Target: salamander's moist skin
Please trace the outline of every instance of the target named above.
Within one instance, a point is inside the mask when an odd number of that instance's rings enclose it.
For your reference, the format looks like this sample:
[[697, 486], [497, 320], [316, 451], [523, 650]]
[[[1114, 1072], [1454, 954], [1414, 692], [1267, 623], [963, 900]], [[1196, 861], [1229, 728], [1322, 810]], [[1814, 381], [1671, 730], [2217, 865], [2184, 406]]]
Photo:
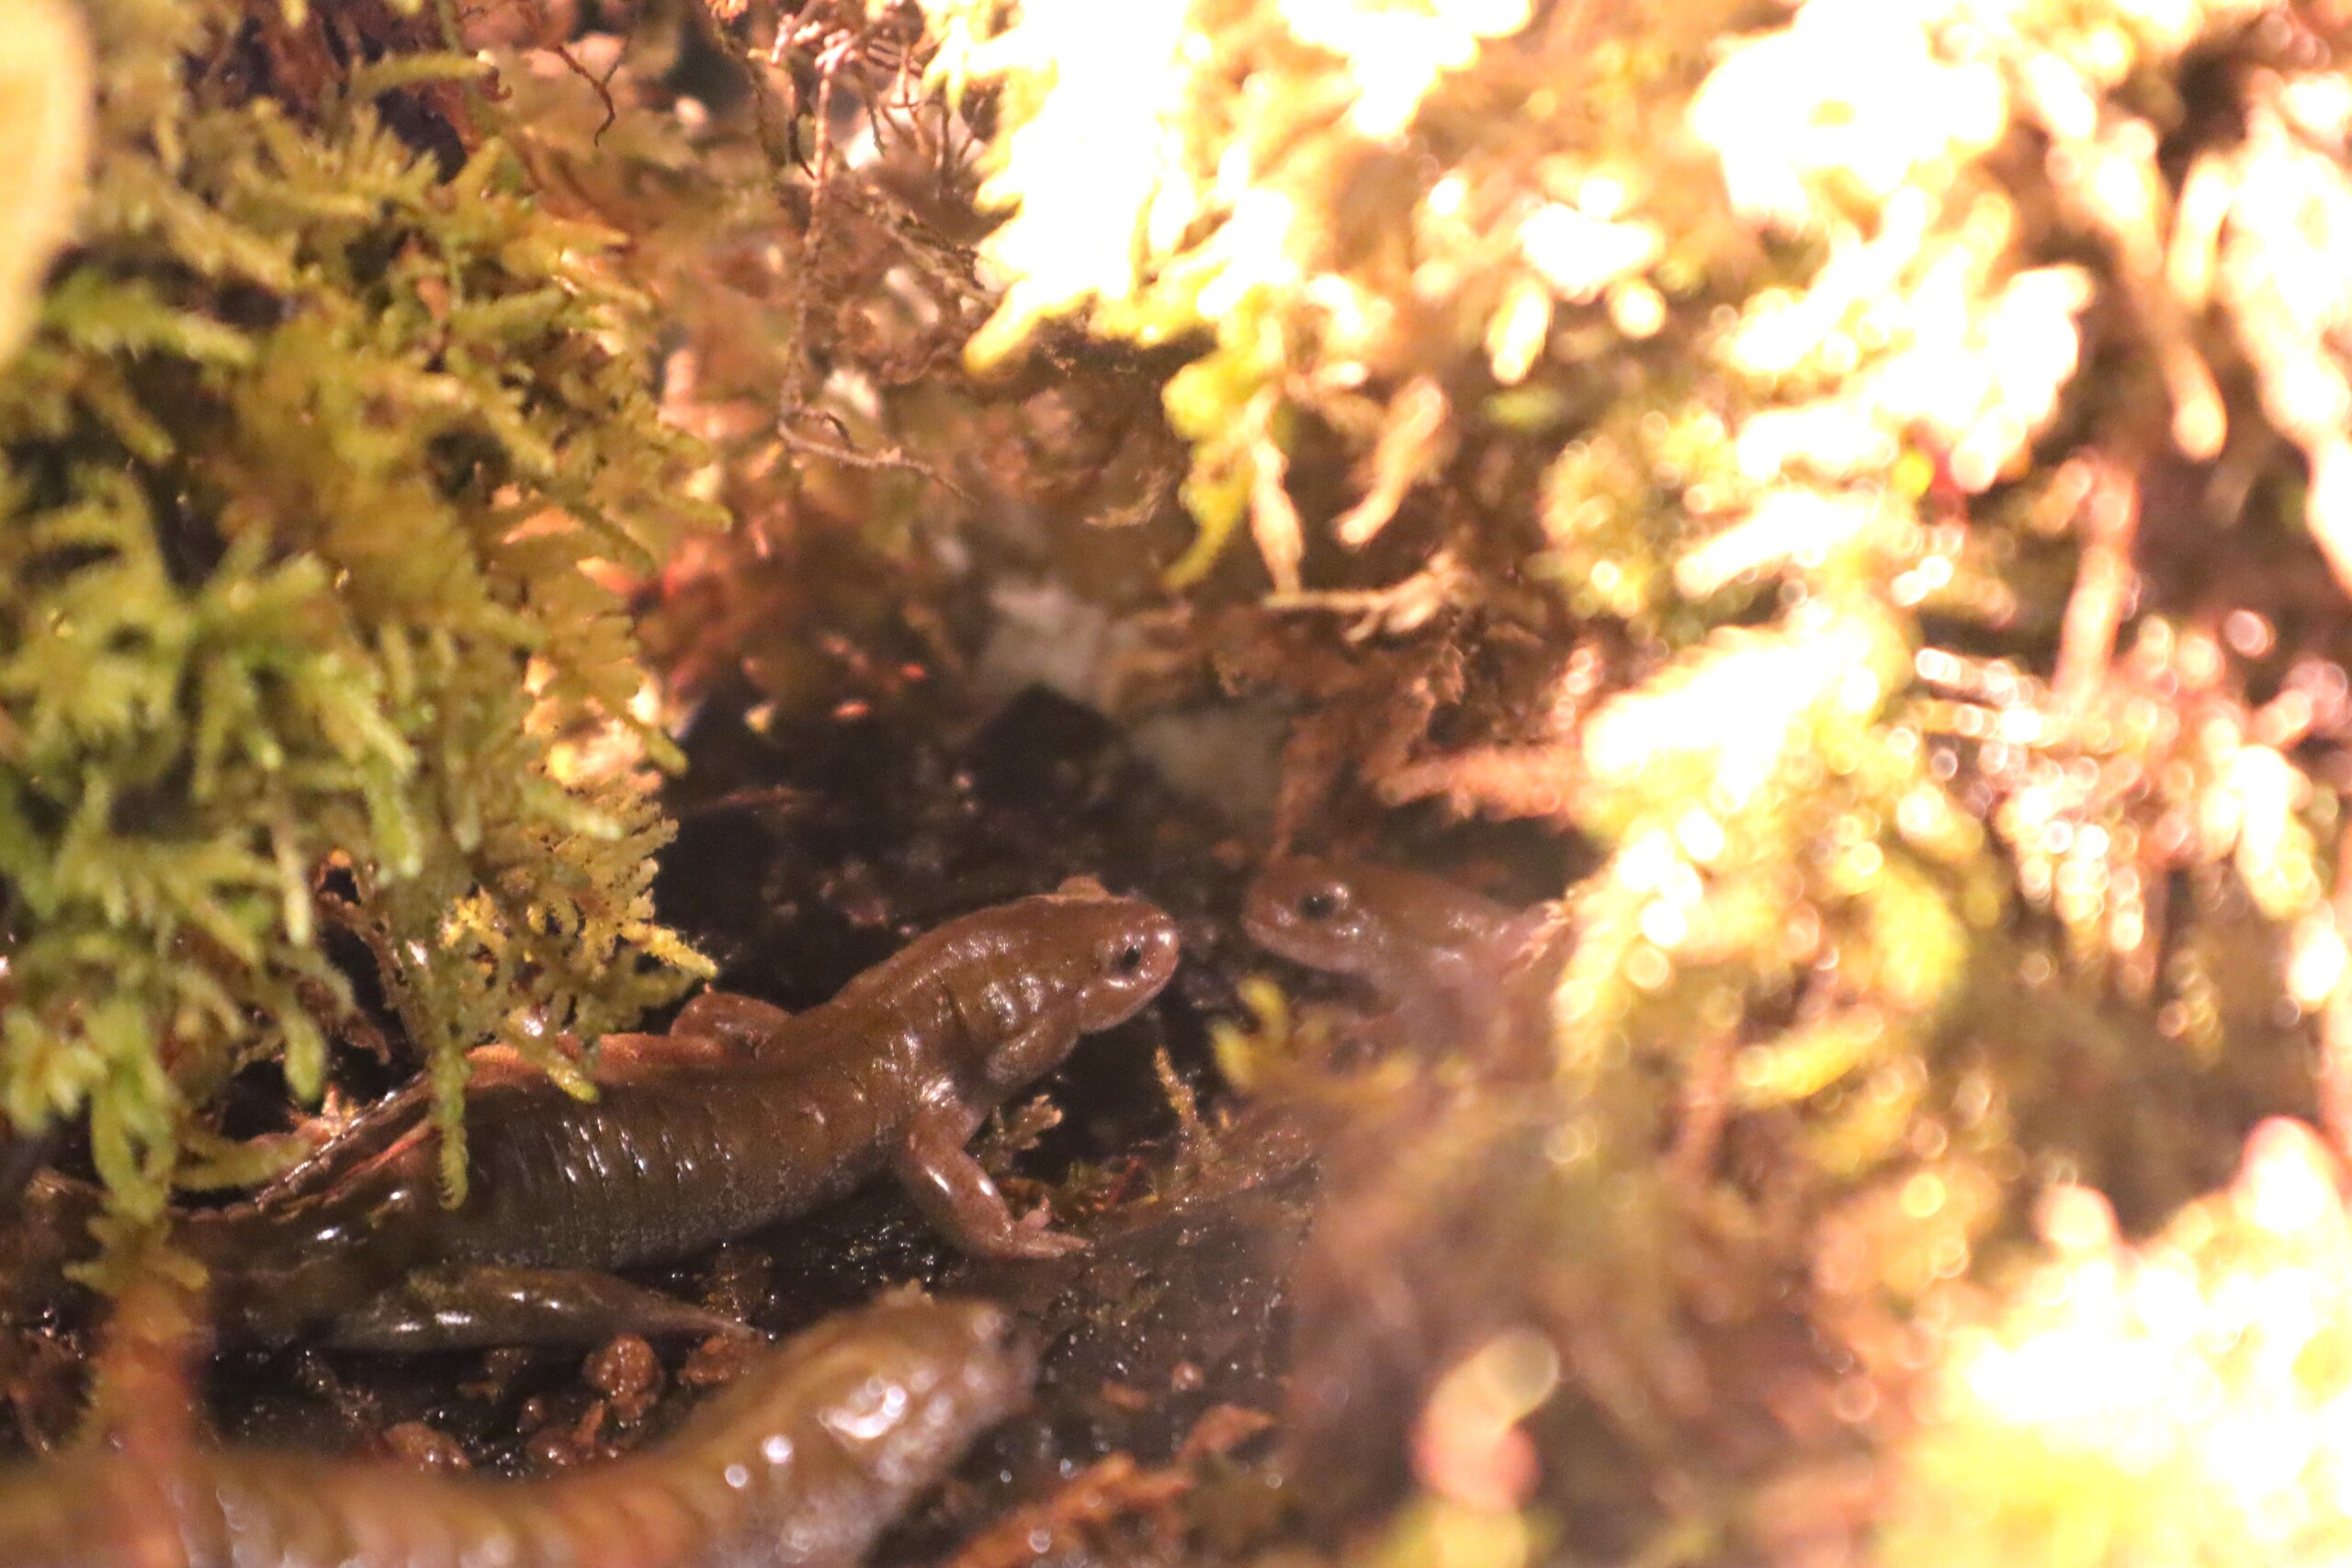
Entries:
[[1382, 997], [1415, 1045], [1436, 1050], [1492, 1021], [1504, 979], [1542, 919], [1540, 911], [1517, 911], [1438, 877], [1393, 867], [1299, 856], [1273, 859], [1261, 871], [1246, 896], [1242, 924], [1253, 939], [1272, 952], [1303, 965], [1363, 980]]
[[1015, 1218], [965, 1145], [992, 1109], [1061, 1064], [1081, 1036], [1131, 1019], [1168, 983], [1179, 958], [1175, 924], [1153, 905], [1077, 884], [949, 921], [855, 978], [830, 1002], [797, 1016], [745, 998], [711, 994], [688, 1006], [668, 1036], [608, 1037], [596, 1100], [583, 1104], [534, 1074], [478, 1080], [467, 1101], [470, 1197], [454, 1211], [439, 1203], [433, 1134], [420, 1122], [369, 1140], [317, 1190], [190, 1217], [182, 1236], [214, 1272], [216, 1316], [224, 1337], [276, 1342], [315, 1331], [348, 1347], [396, 1348], [597, 1338], [619, 1330], [709, 1332], [705, 1315], [598, 1272], [680, 1258], [834, 1200], [887, 1168], [946, 1236], [972, 1254], [998, 1258], [1048, 1258], [1080, 1248], [1080, 1240]]
[[508, 1483], [407, 1470], [385, 1463], [251, 1451], [189, 1452], [157, 1465], [118, 1453], [87, 1449], [0, 1477], [0, 1568], [71, 1568], [132, 1563], [153, 1568], [328, 1568], [362, 1562], [368, 1568], [850, 1568], [915, 1497], [941, 1479], [974, 1439], [1023, 1403], [1035, 1375], [1035, 1358], [997, 1307], [900, 1296], [827, 1321], [763, 1358], [657, 1450], [549, 1480]]
[[1407, 1436], [1444, 1368], [1510, 1322], [1515, 1300], [1506, 1289], [1558, 1216], [1544, 1207], [1552, 1189], [1526, 1175], [1551, 1168], [1544, 1144], [1560, 1124], [1542, 1084], [1552, 1068], [1548, 997], [1564, 948], [1552, 905], [1516, 910], [1431, 875], [1390, 867], [1295, 857], [1269, 862], [1247, 892], [1243, 922], [1254, 940], [1290, 961], [1364, 982], [1388, 1007], [1368, 1032], [1448, 1071], [1413, 1073], [1379, 1099], [1348, 1101], [1322, 1147], [1317, 1217], [1289, 1279], [1290, 1363], [1283, 1401], [1284, 1445], [1302, 1508], [1326, 1527], [1404, 1496], [1411, 1473]]

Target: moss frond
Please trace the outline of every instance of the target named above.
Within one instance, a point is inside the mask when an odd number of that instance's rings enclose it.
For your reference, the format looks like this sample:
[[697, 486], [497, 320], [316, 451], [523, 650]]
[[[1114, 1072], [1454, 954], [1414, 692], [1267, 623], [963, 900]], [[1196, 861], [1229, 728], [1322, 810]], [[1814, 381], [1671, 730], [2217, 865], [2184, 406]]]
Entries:
[[454, 175], [390, 130], [378, 102], [480, 74], [416, 24], [313, 106], [237, 96], [200, 68], [244, 22], [238, 7], [202, 0], [91, 0], [85, 11], [105, 90], [82, 237], [46, 290], [38, 331], [0, 390], [0, 872], [6, 886], [10, 975], [4, 1084], [8, 1114], [22, 1126], [87, 1111], [99, 1169], [127, 1213], [155, 1213], [189, 1150], [209, 1183], [259, 1167], [209, 1144], [193, 1112], [237, 1063], [279, 1056], [299, 1093], [318, 1091], [327, 1048], [319, 1013], [350, 1006], [350, 987], [319, 953], [322, 877], [334, 868], [357, 893], [327, 908], [365, 934], [408, 1032], [428, 1052], [459, 1191], [463, 1146], [455, 1126], [469, 1049], [497, 1040], [571, 1078], [554, 1034], [622, 1026], [705, 966], [652, 917], [649, 856], [665, 833], [636, 779], [559, 779], [553, 748], [585, 727], [644, 728], [629, 710], [643, 676], [621, 605], [579, 570], [592, 558], [647, 568], [708, 511], [681, 498], [697, 448], [661, 423], [650, 396], [642, 303], [607, 270], [602, 235], [542, 213], [518, 162], [485, 139]]

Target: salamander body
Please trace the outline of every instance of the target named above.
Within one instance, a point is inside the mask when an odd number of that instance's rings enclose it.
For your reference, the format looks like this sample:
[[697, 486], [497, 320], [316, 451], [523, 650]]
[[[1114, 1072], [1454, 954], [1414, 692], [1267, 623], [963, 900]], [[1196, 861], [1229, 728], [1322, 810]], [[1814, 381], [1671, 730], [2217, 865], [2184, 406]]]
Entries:
[[[344, 1344], [390, 1348], [601, 1337], [622, 1328], [708, 1330], [695, 1314], [648, 1323], [638, 1309], [661, 1300], [596, 1272], [684, 1258], [736, 1235], [801, 1214], [890, 1169], [936, 1226], [968, 1252], [997, 1258], [1052, 1257], [1079, 1248], [1078, 1239], [1016, 1219], [965, 1145], [990, 1111], [1065, 1060], [1080, 1037], [1130, 1019], [1167, 983], [1179, 957], [1174, 924], [1152, 905], [1091, 888], [1023, 898], [948, 922], [855, 978], [830, 1002], [797, 1016], [748, 998], [712, 994], [689, 1006], [669, 1036], [611, 1038], [596, 1100], [582, 1103], [536, 1074], [508, 1073], [470, 1089], [466, 1108], [470, 1196], [454, 1210], [439, 1202], [435, 1136], [420, 1120], [311, 1192], [189, 1216], [183, 1243], [214, 1269], [216, 1320], [226, 1337], [279, 1342], [341, 1319]], [[428, 1283], [388, 1307], [379, 1298], [422, 1269]]]
[[940, 1479], [974, 1439], [1024, 1400], [1035, 1368], [1003, 1312], [990, 1306], [900, 1297], [833, 1318], [768, 1353], [657, 1449], [548, 1480], [507, 1482], [300, 1454], [231, 1450], [185, 1452], [158, 1465], [103, 1449], [85, 1449], [0, 1476], [0, 1568], [103, 1568], [131, 1562], [153, 1568], [326, 1568], [364, 1563], [367, 1568], [851, 1568], [914, 1497]]

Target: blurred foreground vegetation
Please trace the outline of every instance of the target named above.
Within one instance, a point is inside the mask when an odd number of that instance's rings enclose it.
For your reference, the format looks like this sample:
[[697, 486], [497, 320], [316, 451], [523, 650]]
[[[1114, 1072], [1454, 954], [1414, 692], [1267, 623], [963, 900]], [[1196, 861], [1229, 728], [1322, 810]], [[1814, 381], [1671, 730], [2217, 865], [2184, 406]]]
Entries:
[[[0, 133], [22, 169], [0, 250], [0, 865], [10, 948], [4, 1089], [20, 1131], [86, 1111], [94, 1161], [132, 1216], [181, 1186], [254, 1179], [277, 1145], [230, 1140], [205, 1109], [236, 1068], [267, 1058], [311, 1097], [366, 982], [454, 1109], [467, 1048], [497, 1040], [571, 1073], [561, 1038], [623, 1027], [699, 970], [646, 898], [668, 727], [724, 680], [804, 712], [888, 678], [860, 661], [876, 626], [914, 626], [956, 676], [1024, 592], [1050, 592], [1076, 694], [1133, 722], [1231, 704], [1284, 716], [1275, 840], [1374, 858], [1433, 845], [1456, 876], [1510, 884], [1496, 843], [1541, 843], [1591, 869], [1555, 895], [1568, 956], [1539, 1014], [1544, 1084], [1498, 1085], [1466, 1041], [1445, 1067], [1303, 1088], [1416, 1152], [1326, 1197], [1378, 1214], [1404, 1292], [1476, 1295], [1479, 1312], [1435, 1314], [1397, 1418], [1414, 1498], [1351, 1550], [1398, 1562], [2324, 1562], [2352, 1531], [2342, 1159], [2352, 1127], [2352, 905], [2340, 801], [2352, 784], [2352, 11], [2323, 0], [1849, 0], [1642, 6], [1600, 0], [954, 0], [285, 6], [273, 0], [1, 0]], [[1465, 1244], [1446, 1190], [1498, 1224]], [[1522, 837], [1448, 840], [1473, 818]]]

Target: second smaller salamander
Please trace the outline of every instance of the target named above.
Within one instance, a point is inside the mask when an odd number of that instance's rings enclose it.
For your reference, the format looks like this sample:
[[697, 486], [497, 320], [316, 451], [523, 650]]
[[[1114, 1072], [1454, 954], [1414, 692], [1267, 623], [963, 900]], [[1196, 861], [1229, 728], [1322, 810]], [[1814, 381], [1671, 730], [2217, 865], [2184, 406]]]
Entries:
[[1366, 983], [1390, 1010], [1389, 1021], [1404, 1045], [1424, 1055], [1483, 1044], [1498, 1027], [1516, 1031], [1510, 1000], [1526, 950], [1547, 917], [1544, 908], [1519, 911], [1433, 875], [1394, 867], [1290, 855], [1268, 862], [1245, 897], [1243, 925], [1254, 941], [1292, 962]]

